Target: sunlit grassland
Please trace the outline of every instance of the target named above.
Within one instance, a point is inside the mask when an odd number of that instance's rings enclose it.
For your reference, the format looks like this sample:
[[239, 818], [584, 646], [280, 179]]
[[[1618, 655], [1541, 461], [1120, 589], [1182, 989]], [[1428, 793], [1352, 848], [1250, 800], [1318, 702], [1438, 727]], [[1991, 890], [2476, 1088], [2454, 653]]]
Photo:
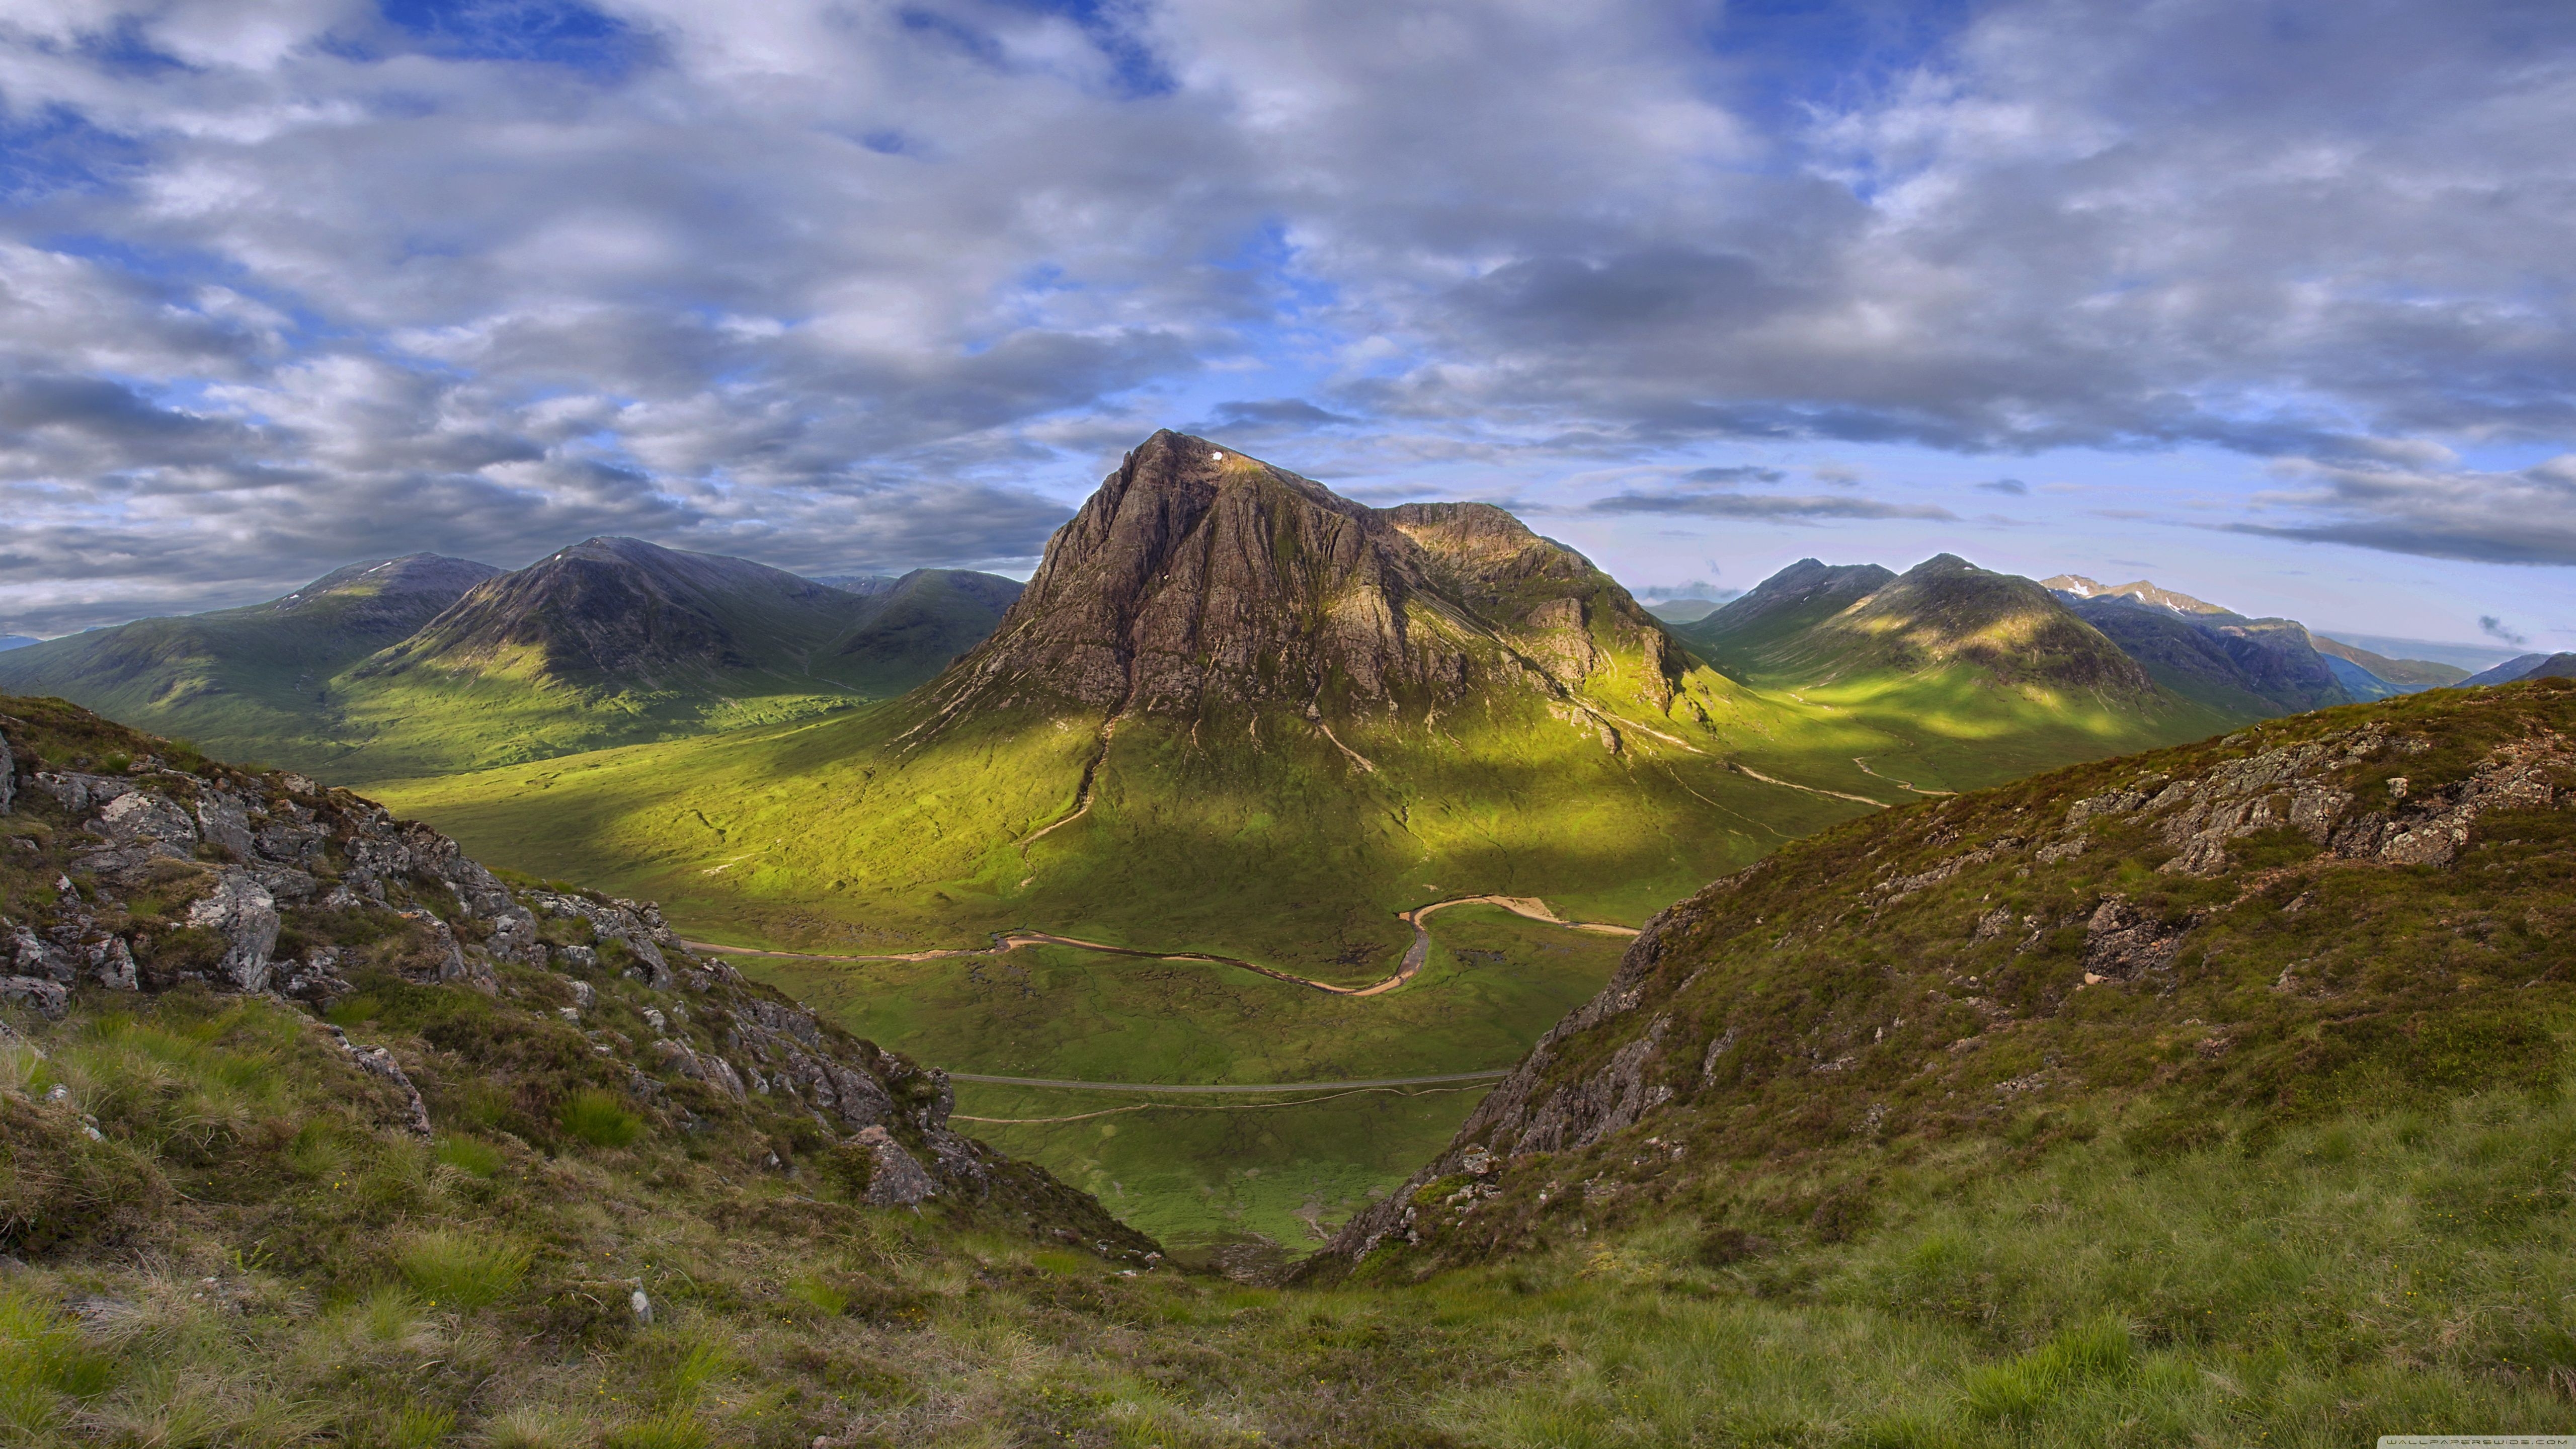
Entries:
[[[1542, 1251], [1413, 1283], [1322, 1290], [1249, 1287], [1164, 1271], [1129, 1279], [1095, 1257], [933, 1213], [867, 1210], [743, 1164], [757, 1146], [680, 1133], [548, 1155], [460, 1117], [435, 1149], [350, 1111], [331, 1054], [283, 1008], [162, 1000], [139, 1018], [22, 1025], [45, 1052], [0, 1051], [0, 1116], [12, 1169], [86, 1181], [92, 1219], [128, 1234], [105, 1251], [12, 1243], [24, 1263], [0, 1284], [0, 1431], [26, 1444], [806, 1445], [820, 1433], [891, 1445], [1080, 1442], [1210, 1446], [1255, 1442], [1603, 1449], [1672, 1445], [2090, 1446], [2367, 1444], [2380, 1433], [2563, 1433], [2574, 1430], [2576, 1105], [2564, 1092], [2496, 1092], [2394, 1112], [2343, 1112], [2284, 1131], [2221, 1116], [2205, 1147], [2178, 1153], [2132, 1140], [2129, 1119], [2058, 1108], [2052, 1133], [1842, 1147], [1784, 1165], [1705, 1163], [1686, 1192], [1653, 1203], [1565, 1194]], [[1822, 1231], [1814, 1206], [1829, 1191], [1866, 1204]], [[1114, 1182], [1138, 1113], [1095, 1154]], [[652, 1300], [649, 1326], [625, 1310], [630, 1284]], [[1331, 1188], [1283, 1170], [1283, 1193]]]
[[[1944, 666], [1908, 673], [1868, 671], [1805, 684], [1785, 675], [1755, 674], [1757, 683], [1809, 711], [1808, 729], [1777, 744], [1766, 742], [1745, 749], [1745, 762], [1772, 774], [1775, 766], [1800, 771], [1798, 778], [1889, 801], [1913, 798], [1890, 781], [1904, 781], [1925, 790], [1958, 791], [1988, 787], [2050, 768], [2194, 740], [2225, 732], [2247, 720], [2171, 695], [2149, 708], [2059, 687], [1998, 683], [1975, 668]], [[1853, 755], [1867, 760], [1868, 771], [1853, 763]]]
[[[1398, 912], [1448, 895], [1541, 895], [1567, 914], [1633, 923], [1710, 878], [1865, 807], [1751, 779], [1727, 768], [1725, 753], [1751, 730], [1671, 721], [1627, 731], [1614, 753], [1591, 721], [1517, 700], [1435, 719], [1373, 714], [1333, 722], [1341, 745], [1370, 763], [1365, 769], [1297, 713], [1281, 710], [1123, 719], [1099, 764], [1088, 811], [1032, 839], [1076, 810], [1084, 767], [1100, 750], [1098, 718], [965, 717], [925, 744], [902, 736], [920, 720], [897, 707], [377, 789], [393, 808], [427, 819], [494, 863], [661, 900], [674, 918], [718, 941], [852, 952], [969, 945], [989, 930], [1035, 926], [1143, 948], [1236, 954], [1343, 981], [1373, 980], [1408, 938]], [[1805, 728], [1802, 712], [1764, 705], [1755, 721], [1776, 737]]]
[[[953, 1071], [1066, 1080], [1189, 1084], [1330, 1082], [1503, 1069], [1608, 978], [1626, 941], [1532, 922], [1491, 907], [1462, 907], [1431, 917], [1434, 947], [1423, 971], [1400, 991], [1358, 1000], [1207, 963], [1148, 961], [1055, 948], [914, 963], [827, 963], [744, 956], [736, 963], [858, 1034]], [[1462, 1084], [1362, 1094], [1304, 1106], [1283, 1095], [1157, 1097], [959, 1082], [959, 1111], [980, 1117], [1027, 1118], [1112, 1113], [1074, 1123], [974, 1126], [975, 1131], [1097, 1193], [1128, 1221], [1181, 1247], [1258, 1236], [1295, 1250], [1346, 1218], [1368, 1192], [1389, 1190], [1444, 1144], [1484, 1087]]]

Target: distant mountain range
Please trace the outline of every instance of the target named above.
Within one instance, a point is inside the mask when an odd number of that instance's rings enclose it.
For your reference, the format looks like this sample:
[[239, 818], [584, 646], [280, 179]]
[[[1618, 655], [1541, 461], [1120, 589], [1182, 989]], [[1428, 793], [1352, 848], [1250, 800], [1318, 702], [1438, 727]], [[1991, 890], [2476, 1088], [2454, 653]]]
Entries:
[[2074, 574], [2042, 581], [2174, 687], [2188, 694], [2237, 705], [2256, 700], [2276, 713], [2290, 713], [2334, 703], [2359, 702], [2463, 682], [2469, 671], [2451, 664], [2421, 659], [2393, 659], [2356, 646], [2314, 634], [2294, 621], [2272, 618], [2255, 619], [2143, 580], [2111, 587]]
[[33, 637], [17, 635], [0, 635], [0, 653], [33, 645], [43, 642]]
[[1019, 588], [1012, 580], [963, 571], [921, 570], [855, 592], [737, 559], [675, 551], [628, 538], [592, 538], [515, 572], [427, 553], [347, 567], [267, 604], [203, 615], [146, 620], [45, 642], [0, 656], [0, 691], [58, 695], [138, 727], [190, 738], [206, 749], [359, 781], [454, 770], [784, 718], [898, 693], [930, 677], [988, 633]]
[[2470, 677], [2464, 682], [2471, 685], [2490, 685], [2553, 677], [2576, 677], [2576, 653], [2561, 652], [2553, 654], [2526, 654]]

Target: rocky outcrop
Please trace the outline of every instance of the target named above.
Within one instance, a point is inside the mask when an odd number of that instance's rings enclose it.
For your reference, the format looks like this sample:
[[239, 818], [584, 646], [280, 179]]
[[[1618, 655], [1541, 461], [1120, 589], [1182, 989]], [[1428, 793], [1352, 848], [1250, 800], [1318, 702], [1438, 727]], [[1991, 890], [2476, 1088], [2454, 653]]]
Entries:
[[2564, 743], [2549, 737], [2509, 745], [2479, 765], [2467, 779], [2415, 792], [2404, 775], [2389, 779], [2387, 799], [2375, 809], [2344, 785], [2350, 768], [2371, 759], [2422, 754], [2430, 742], [2367, 726], [2229, 761], [2191, 778], [2161, 782], [2152, 794], [2135, 787], [2077, 801], [2064, 817], [2067, 836], [2075, 839], [2090, 820], [2134, 814], [2149, 821], [2176, 853], [2158, 868], [2165, 873], [2206, 878], [2231, 868], [2230, 844], [2268, 830], [2289, 829], [2343, 857], [2401, 865], [2447, 865], [2453, 861], [2480, 815], [2495, 809], [2547, 809], [2558, 797], [2550, 777], [2576, 758]]
[[[933, 1199], [1046, 1203], [1117, 1254], [1141, 1260], [1153, 1244], [1111, 1224], [1092, 1202], [950, 1128], [954, 1095], [945, 1075], [853, 1037], [724, 964], [691, 955], [654, 904], [561, 890], [513, 890], [440, 833], [298, 776], [170, 767], [150, 750], [160, 742], [116, 734], [132, 763], [114, 774], [77, 759], [40, 771], [18, 810], [35, 813], [52, 846], [0, 862], [18, 873], [60, 868], [51, 904], [31, 918], [0, 917], [0, 1005], [58, 1019], [87, 992], [160, 992], [182, 986], [325, 1005], [356, 990], [352, 978], [390, 970], [417, 984], [464, 987], [525, 1008], [553, 1031], [578, 1030], [590, 1053], [621, 1070], [637, 1103], [693, 1132], [721, 1110], [812, 1124], [798, 1131], [866, 1158], [866, 1202], [905, 1207]], [[32, 719], [0, 715], [0, 736], [13, 764], [68, 754], [59, 731], [111, 732], [106, 723], [47, 701], [10, 701]], [[408, 1131], [433, 1130], [425, 1097], [394, 1052], [317, 1021], [356, 1067], [398, 1089]], [[640, 1035], [596, 1019], [614, 991], [650, 1031]]]

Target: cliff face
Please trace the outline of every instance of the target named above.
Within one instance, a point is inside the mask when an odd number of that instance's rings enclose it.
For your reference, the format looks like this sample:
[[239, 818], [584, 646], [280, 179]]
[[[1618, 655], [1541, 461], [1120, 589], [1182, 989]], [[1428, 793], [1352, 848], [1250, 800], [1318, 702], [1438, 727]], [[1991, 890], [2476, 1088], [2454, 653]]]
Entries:
[[1444, 700], [1483, 684], [1578, 683], [1598, 662], [1605, 643], [1664, 650], [1662, 628], [1577, 553], [1537, 537], [1501, 510], [1482, 505], [1416, 505], [1378, 511], [1342, 498], [1309, 480], [1201, 439], [1162, 431], [1137, 448], [1050, 542], [1040, 568], [992, 636], [933, 687], [943, 707], [1052, 698], [1097, 711], [1189, 714], [1207, 700], [1338, 711], [1359, 705]]
[[1345, 1226], [1311, 1271], [1329, 1276], [1376, 1255], [1419, 1268], [1536, 1246], [1595, 1224], [1654, 1217], [1804, 1155], [2008, 1131], [2069, 1107], [2156, 1133], [2204, 1132], [2223, 1113], [2274, 1122], [2502, 1086], [2553, 1086], [2565, 1056], [2546, 1020], [2576, 1004], [2564, 942], [2576, 919], [2558, 885], [2576, 852], [2576, 684], [2548, 680], [2489, 692], [2410, 697], [2280, 720], [2216, 741], [2078, 767], [1943, 802], [1888, 812], [1823, 833], [1710, 885], [1650, 921], [1603, 992], [1551, 1030], [1430, 1166]]

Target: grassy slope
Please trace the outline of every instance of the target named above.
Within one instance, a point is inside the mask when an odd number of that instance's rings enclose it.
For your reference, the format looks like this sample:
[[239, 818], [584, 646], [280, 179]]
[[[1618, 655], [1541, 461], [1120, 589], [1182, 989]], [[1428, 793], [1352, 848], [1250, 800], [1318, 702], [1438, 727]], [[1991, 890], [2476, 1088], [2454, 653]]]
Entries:
[[[736, 1158], [731, 1136], [655, 1129], [623, 1149], [565, 1140], [539, 1151], [494, 1129], [517, 1099], [483, 1089], [492, 1072], [543, 1065], [489, 1032], [490, 1004], [463, 989], [384, 987], [342, 1013], [362, 1041], [389, 1041], [422, 1080], [440, 1136], [427, 1144], [296, 1015], [264, 1001], [83, 999], [66, 1024], [7, 1018], [39, 1050], [0, 1049], [0, 1164], [13, 1210], [0, 1234], [22, 1267], [0, 1281], [0, 1421], [19, 1443], [659, 1446], [1034, 1442], [1558, 1446], [1780, 1443], [1943, 1446], [2354, 1445], [2381, 1433], [2576, 1431], [2576, 1328], [2564, 1308], [2576, 1285], [2576, 1112], [2559, 1053], [2470, 1052], [2445, 1073], [2316, 1075], [2292, 1112], [2213, 1101], [2193, 1072], [2267, 1058], [2259, 1033], [2233, 1058], [2143, 1019], [2188, 998], [2087, 1015], [2083, 1070], [2120, 1043], [2184, 1071], [2148, 1085], [2167, 1101], [2042, 1096], [1907, 1147], [1834, 1134], [1835, 1114], [1753, 1124], [1806, 1142], [1787, 1154], [1708, 1171], [1725, 1153], [1690, 1151], [1699, 1189], [1670, 1195], [1606, 1170], [1593, 1192], [1561, 1192], [1532, 1250], [1504, 1262], [1383, 1286], [1275, 1291], [1157, 1272], [1137, 1279], [1010, 1231], [849, 1206], [824, 1183], [783, 1183]], [[2420, 1012], [2505, 1010], [2546, 1027], [2564, 1015], [2566, 821], [2490, 818], [2459, 870], [2387, 875], [2397, 890], [2326, 903], [2327, 983], [2420, 985]], [[2266, 907], [2231, 1001], [2261, 1005], [2292, 932]], [[1966, 936], [1833, 939], [1906, 959]], [[1933, 922], [1982, 906], [1963, 877], [1921, 904]], [[1852, 873], [1824, 860], [1801, 878], [1822, 909]], [[1553, 1163], [1559, 1182], [1645, 1156], [1628, 1143], [1594, 1163]], [[2576, 690], [2544, 685], [2499, 701], [2548, 701], [2562, 725]], [[2439, 751], [2405, 761], [2429, 785], [2459, 761]], [[638, 1285], [656, 1306], [649, 1327], [619, 1307]], [[2019, 790], [1964, 805], [2029, 813]], [[15, 816], [0, 833], [43, 840], [42, 822]], [[1944, 1051], [1979, 1072], [2017, 1067]]]
[[[919, 963], [840, 964], [739, 957], [743, 968], [867, 1039], [890, 1043], [953, 1071], [1077, 1080], [1192, 1083], [1334, 1081], [1498, 1069], [1512, 1064], [1538, 1035], [1605, 982], [1625, 941], [1533, 923], [1491, 907], [1462, 907], [1433, 917], [1434, 950], [1422, 973], [1402, 991], [1370, 999], [1336, 997], [1229, 968], [1186, 962], [1146, 962], [1053, 948]], [[1179, 1250], [1255, 1237], [1294, 1249], [1397, 1183], [1448, 1139], [1483, 1088], [1460, 1086], [1382, 1091], [1301, 1106], [1293, 1096], [1146, 1096], [959, 1083], [960, 1112], [993, 1119], [1109, 1113], [1080, 1121], [1009, 1126], [978, 1122], [972, 1130], [1099, 1196], [1131, 1222]]]
[[[1098, 723], [971, 715], [911, 754], [898, 738], [918, 720], [894, 707], [798, 726], [583, 756], [534, 768], [397, 784], [380, 793], [505, 863], [655, 895], [683, 919], [724, 939], [865, 949], [969, 944], [979, 932], [1025, 924], [1152, 948], [1214, 950], [1356, 981], [1381, 976], [1408, 936], [1395, 913], [1444, 895], [1540, 894], [1573, 915], [1636, 921], [1699, 881], [1864, 807], [1755, 782], [1724, 767], [1720, 730], [1660, 718], [1654, 728], [1701, 743], [1697, 754], [1631, 730], [1621, 754], [1603, 749], [1596, 727], [1551, 717], [1532, 695], [1425, 725], [1367, 718], [1338, 722], [1334, 734], [1377, 768], [1363, 771], [1301, 716], [1288, 710], [1122, 721], [1101, 764], [1089, 812], [1023, 848], [1018, 842], [1072, 812]], [[1800, 729], [1802, 716], [1748, 696], [1708, 694], [1703, 707], [1740, 737]]]
[[[2564, 1205], [2576, 1103], [2549, 1084], [2385, 1111], [2333, 1110], [2280, 1133], [2183, 1149], [2105, 1131], [1971, 1138], [1876, 1171], [1867, 1215], [1819, 1214], [1833, 1183], [1799, 1167], [1741, 1178], [1733, 1198], [1623, 1229], [1602, 1217], [1539, 1253], [1406, 1286], [1278, 1291], [1160, 1273], [1129, 1280], [1084, 1254], [1035, 1248], [1019, 1235], [859, 1208], [752, 1171], [683, 1133], [547, 1156], [488, 1135], [433, 1085], [434, 1144], [389, 1129], [311, 1028], [270, 1004], [166, 998], [137, 1018], [90, 1012], [63, 1026], [16, 1022], [47, 1055], [0, 1049], [0, 1170], [75, 1185], [84, 1206], [41, 1235], [12, 1220], [7, 1247], [28, 1265], [0, 1282], [0, 1420], [17, 1443], [217, 1445], [801, 1446], [823, 1433], [879, 1444], [1044, 1442], [1506, 1446], [1557, 1449], [1768, 1443], [1982, 1446], [2354, 1445], [2382, 1432], [2570, 1432], [2576, 1412], [2559, 1388], [2576, 1355], [2562, 1300], [2576, 1288], [2576, 1220]], [[402, 1039], [462, 992], [427, 991], [357, 1027], [362, 1039]], [[650, 1327], [620, 1309], [632, 1285], [655, 1304]]]
[[270, 604], [181, 618], [158, 618], [52, 641], [0, 656], [0, 691], [64, 697], [141, 730], [189, 739], [220, 757], [257, 760], [300, 768], [319, 768], [346, 751], [328, 697], [330, 677], [390, 640], [348, 628], [348, 616], [371, 605], [363, 580], [287, 613]]

